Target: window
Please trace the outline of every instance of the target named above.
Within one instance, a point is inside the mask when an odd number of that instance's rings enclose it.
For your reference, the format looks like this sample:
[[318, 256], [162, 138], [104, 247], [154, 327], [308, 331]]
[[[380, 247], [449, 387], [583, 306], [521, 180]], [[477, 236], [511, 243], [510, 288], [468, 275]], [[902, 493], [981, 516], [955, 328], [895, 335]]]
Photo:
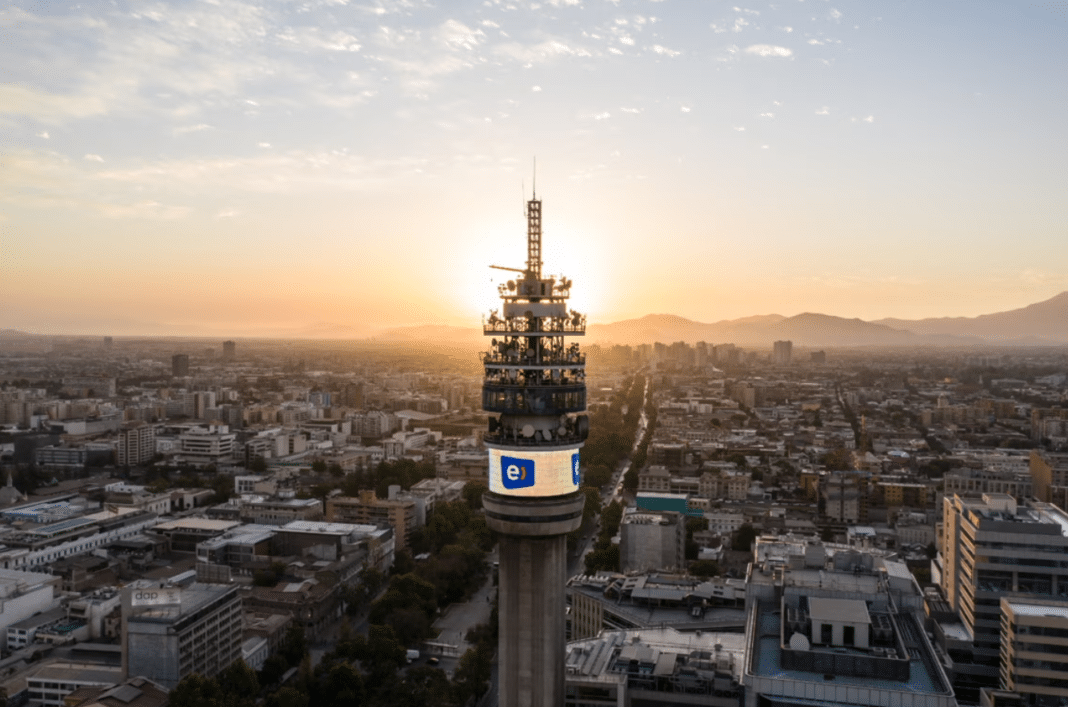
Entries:
[[843, 629], [843, 641], [844, 645], [849, 646], [853, 646], [855, 643], [855, 627], [851, 626], [844, 626]]
[[824, 623], [825, 624], [821, 624], [821, 635], [820, 642], [824, 644], [831, 644], [833, 635], [833, 629], [832, 625]]

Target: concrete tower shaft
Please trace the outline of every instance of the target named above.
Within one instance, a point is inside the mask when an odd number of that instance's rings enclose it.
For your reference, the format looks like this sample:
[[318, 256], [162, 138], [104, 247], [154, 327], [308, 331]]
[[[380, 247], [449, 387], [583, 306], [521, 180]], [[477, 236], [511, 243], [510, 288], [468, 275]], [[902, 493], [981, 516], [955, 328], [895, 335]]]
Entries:
[[488, 526], [500, 534], [499, 633], [500, 703], [503, 707], [556, 707], [564, 702], [566, 534], [580, 527], [584, 502], [580, 487], [579, 451], [589, 432], [586, 410], [585, 357], [568, 338], [585, 335], [585, 316], [566, 307], [572, 283], [566, 278], [543, 277], [541, 270], [541, 200], [527, 201], [527, 268], [502, 268], [522, 275], [499, 288], [502, 305], [484, 321], [484, 334], [492, 337], [490, 350], [481, 355], [484, 368], [483, 409], [492, 414], [483, 439], [489, 451], [489, 491], [482, 497]]

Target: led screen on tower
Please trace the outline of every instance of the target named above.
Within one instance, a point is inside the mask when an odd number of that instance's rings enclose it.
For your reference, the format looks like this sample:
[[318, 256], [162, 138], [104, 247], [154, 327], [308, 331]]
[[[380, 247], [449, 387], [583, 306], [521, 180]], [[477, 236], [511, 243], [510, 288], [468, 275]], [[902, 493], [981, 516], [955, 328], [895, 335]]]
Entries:
[[489, 449], [489, 491], [508, 496], [531, 497], [549, 497], [569, 494], [578, 490], [581, 480], [579, 468], [579, 452], [578, 448], [558, 450]]

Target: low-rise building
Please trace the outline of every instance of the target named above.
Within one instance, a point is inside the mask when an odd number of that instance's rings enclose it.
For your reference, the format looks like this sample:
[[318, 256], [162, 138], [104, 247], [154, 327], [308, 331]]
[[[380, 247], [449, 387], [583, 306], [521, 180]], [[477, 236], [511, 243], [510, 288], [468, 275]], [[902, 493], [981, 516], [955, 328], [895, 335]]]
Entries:
[[331, 522], [358, 524], [386, 524], [393, 528], [397, 551], [406, 549], [409, 535], [417, 526], [417, 512], [415, 499], [378, 499], [373, 491], [365, 490], [360, 493], [359, 497], [336, 497], [328, 500], [326, 506], [326, 521]]
[[598, 636], [569, 642], [567, 648], [565, 680], [565, 706], [570, 707], [616, 707], [620, 705], [661, 705], [665, 707], [704, 705], [715, 707], [738, 707], [742, 696], [741, 675], [746, 639], [740, 634], [704, 632], [686, 633], [670, 628], [608, 631]]

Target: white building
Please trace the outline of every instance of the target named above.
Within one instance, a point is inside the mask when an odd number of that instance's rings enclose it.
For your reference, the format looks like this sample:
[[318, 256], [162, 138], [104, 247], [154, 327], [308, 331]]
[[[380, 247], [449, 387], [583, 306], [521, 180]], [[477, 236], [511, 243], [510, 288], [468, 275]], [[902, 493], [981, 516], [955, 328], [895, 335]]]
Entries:
[[44, 612], [57, 607], [58, 600], [54, 593], [61, 581], [60, 577], [49, 574], [6, 569], [0, 569], [0, 639], [3, 643], [3, 648], [7, 649], [7, 628], [13, 624], [37, 613]]
[[227, 425], [210, 425], [206, 427], [198, 427], [190, 428], [179, 436], [179, 444], [178, 461], [182, 461], [195, 466], [206, 466], [230, 463], [233, 459], [236, 438], [236, 434], [230, 433]]

